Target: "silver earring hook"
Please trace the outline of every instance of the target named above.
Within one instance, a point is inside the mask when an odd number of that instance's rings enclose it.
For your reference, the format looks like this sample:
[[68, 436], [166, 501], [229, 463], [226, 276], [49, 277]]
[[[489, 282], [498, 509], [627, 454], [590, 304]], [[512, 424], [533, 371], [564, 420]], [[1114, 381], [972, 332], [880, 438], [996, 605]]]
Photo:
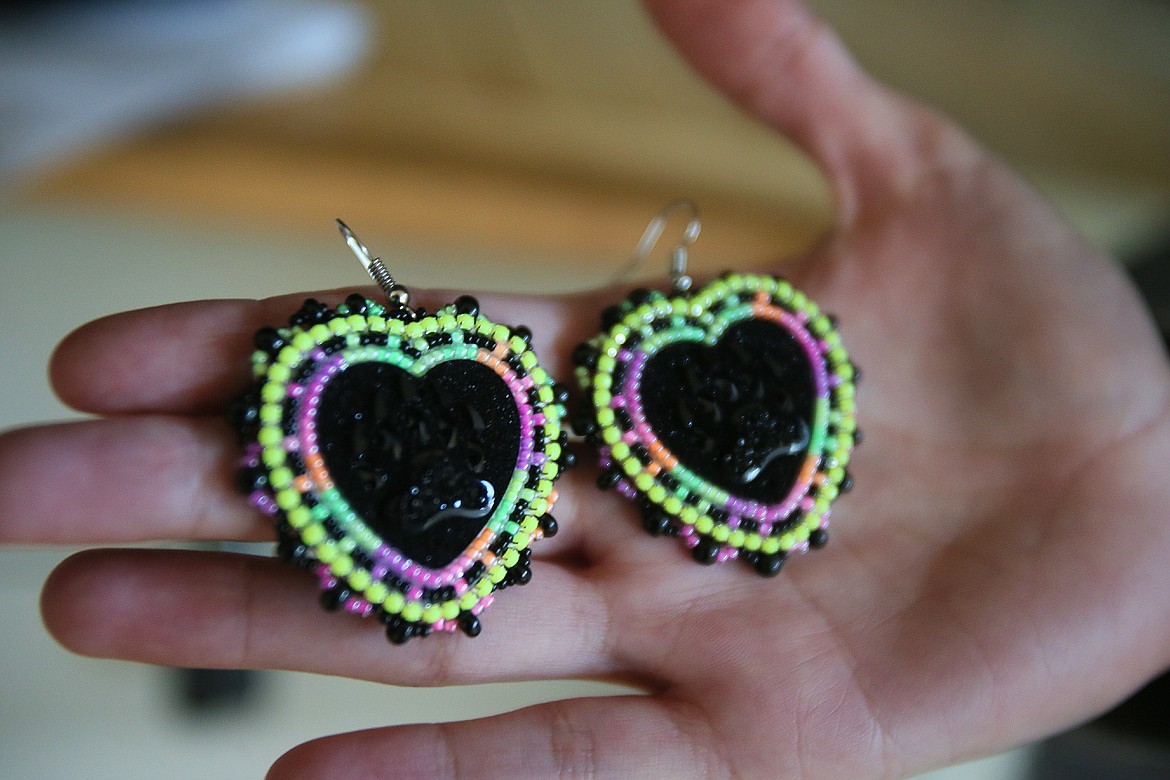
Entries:
[[372, 257], [367, 248], [341, 219], [336, 219], [335, 222], [346, 243], [378, 286], [382, 289], [388, 300], [406, 308], [409, 303], [409, 293], [407, 289], [396, 282], [385, 267], [380, 258]]
[[691, 288], [693, 281], [687, 272], [688, 249], [699, 236], [701, 225], [698, 206], [688, 198], [680, 198], [667, 203], [649, 223], [638, 243], [630, 261], [618, 278], [623, 278], [636, 269], [651, 253], [665, 229], [669, 217], [681, 209], [689, 213], [690, 219], [678, 243], [672, 250], [669, 279], [675, 292], [685, 292]]

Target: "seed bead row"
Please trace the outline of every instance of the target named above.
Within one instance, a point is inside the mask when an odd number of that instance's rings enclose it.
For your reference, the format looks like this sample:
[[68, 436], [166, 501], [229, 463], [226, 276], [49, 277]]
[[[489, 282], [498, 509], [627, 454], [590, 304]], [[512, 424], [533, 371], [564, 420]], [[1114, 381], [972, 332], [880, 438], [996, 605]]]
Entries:
[[[774, 555], [806, 550], [811, 534], [826, 527], [831, 504], [840, 492], [856, 429], [852, 364], [831, 321], [814, 303], [781, 278], [734, 273], [711, 284], [687, 298], [651, 294], [645, 301], [625, 301], [620, 320], [590, 343], [599, 353], [593, 370], [578, 369], [578, 378], [590, 397], [600, 438], [602, 467], [618, 469], [617, 491], [630, 498], [644, 497], [672, 518], [683, 541], [692, 548], [707, 538], [719, 545], [719, 560], [734, 558], [741, 551]], [[651, 356], [667, 345], [689, 340], [714, 348], [729, 327], [748, 318], [768, 319], [789, 332], [798, 342], [812, 368], [815, 399], [808, 451], [792, 490], [783, 501], [769, 505], [734, 496], [686, 468], [654, 434], [643, 413], [639, 387], [643, 369]], [[745, 518], [755, 521], [754, 531], [738, 528]]]
[[[557, 499], [553, 483], [560, 471], [562, 406], [555, 398], [552, 379], [540, 368], [527, 342], [504, 325], [448, 307], [414, 322], [384, 317], [385, 308], [367, 300], [367, 316], [338, 311], [338, 316], [307, 328], [291, 327], [278, 332], [286, 345], [274, 354], [257, 349], [252, 364], [259, 383], [259, 430], [245, 457], [247, 464], [263, 463], [268, 470], [268, 487], [252, 493], [252, 502], [270, 514], [280, 514], [310, 551], [321, 586], [327, 590], [343, 585], [351, 594], [342, 606], [349, 612], [366, 615], [379, 610], [412, 624], [425, 623], [431, 630], [455, 630], [462, 613], [477, 614], [491, 603], [494, 590], [521, 560], [521, 552], [543, 534], [539, 521]], [[382, 542], [336, 490], [317, 448], [315, 418], [323, 390], [331, 379], [350, 366], [366, 362], [389, 363], [420, 377], [437, 364], [453, 360], [473, 360], [491, 368], [507, 385], [520, 413], [520, 445], [513, 477], [483, 531], [460, 557], [439, 571], [415, 563]], [[456, 597], [436, 603], [426, 600], [424, 591], [450, 585]], [[366, 333], [385, 336], [386, 346], [361, 344]], [[468, 342], [469, 333], [492, 340], [491, 350]], [[344, 336], [346, 348], [330, 354], [325, 346]], [[501, 534], [509, 538], [498, 556], [489, 551]], [[360, 549], [374, 564], [366, 569], [351, 553]], [[452, 343], [432, 346], [426, 338], [441, 333]], [[472, 580], [466, 573], [476, 562], [484, 564]], [[408, 583], [405, 589], [388, 585], [389, 578]], [[307, 372], [309, 377], [300, 384], [293, 380]], [[403, 351], [413, 346], [417, 357]], [[535, 446], [539, 429], [542, 446]]]

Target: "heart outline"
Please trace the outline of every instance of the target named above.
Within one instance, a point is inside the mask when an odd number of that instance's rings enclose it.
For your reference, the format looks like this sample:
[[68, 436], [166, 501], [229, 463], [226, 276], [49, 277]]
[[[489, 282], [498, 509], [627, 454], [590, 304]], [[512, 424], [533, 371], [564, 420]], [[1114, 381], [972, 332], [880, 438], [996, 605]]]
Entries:
[[[658, 293], [635, 295], [623, 302], [612, 324], [588, 343], [595, 364], [578, 368], [578, 380], [589, 396], [590, 422], [599, 445], [601, 466], [614, 476], [606, 480], [624, 496], [662, 512], [687, 546], [694, 548], [706, 540], [715, 546], [715, 560], [729, 560], [743, 553], [781, 557], [808, 549], [810, 537], [826, 530], [832, 502], [842, 490], [856, 433], [855, 370], [832, 322], [809, 298], [782, 279], [764, 275], [730, 274], [687, 296], [667, 297]], [[803, 469], [784, 500], [771, 506], [736, 496], [687, 468], [659, 439], [641, 411], [640, 394], [641, 372], [655, 352], [673, 342], [688, 341], [715, 347], [729, 328], [746, 319], [770, 320], [797, 340], [808, 359], [815, 391], [813, 431]], [[742, 531], [737, 526], [745, 520], [759, 524], [755, 530]]]
[[[526, 339], [505, 326], [451, 305], [415, 320], [383, 316], [385, 308], [366, 299], [370, 315], [347, 312], [344, 303], [336, 313], [327, 310], [316, 323], [291, 326], [278, 332], [283, 346], [274, 352], [258, 349], [253, 356], [252, 412], [258, 423], [242, 464], [245, 469], [263, 469], [267, 483], [249, 493], [253, 504], [286, 525], [306, 549], [304, 556], [325, 591], [343, 587], [350, 593], [343, 606], [356, 614], [384, 613], [383, 617], [431, 630], [455, 630], [463, 616], [476, 616], [493, 601], [494, 592], [527, 568], [527, 546], [544, 536], [544, 519], [557, 498], [553, 483], [565, 465], [561, 424], [564, 414], [551, 378], [540, 366]], [[380, 539], [336, 489], [316, 445], [313, 416], [328, 383], [352, 365], [381, 361], [421, 378], [435, 366], [454, 360], [471, 360], [489, 367], [507, 385], [521, 421], [516, 465], [508, 484], [479, 535], [450, 564], [435, 570], [413, 561]], [[454, 594], [438, 603], [432, 596], [446, 588]], [[361, 566], [362, 554], [376, 565]], [[448, 341], [435, 346], [428, 338]]]

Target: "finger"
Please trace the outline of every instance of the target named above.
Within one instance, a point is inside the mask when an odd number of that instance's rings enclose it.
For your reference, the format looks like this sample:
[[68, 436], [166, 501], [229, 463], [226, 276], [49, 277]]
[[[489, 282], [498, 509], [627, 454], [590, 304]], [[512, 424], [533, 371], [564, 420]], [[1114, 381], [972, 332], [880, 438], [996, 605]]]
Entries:
[[860, 69], [831, 30], [801, 3], [787, 0], [646, 0], [646, 5], [662, 29], [701, 74], [753, 114], [778, 129], [813, 157], [826, 173], [837, 200], [839, 221], [851, 222], [864, 201], [883, 190], [911, 188], [924, 145], [944, 127], [930, 113], [875, 83]]
[[[336, 291], [298, 294], [262, 300], [217, 300], [174, 304], [112, 315], [88, 324], [71, 333], [58, 347], [49, 366], [53, 386], [63, 401], [78, 410], [106, 414], [133, 412], [202, 413], [223, 409], [244, 391], [250, 380], [249, 356], [254, 332], [264, 326], [282, 326], [307, 296], [338, 304], [353, 288]], [[595, 331], [601, 306], [588, 297], [545, 298], [491, 294], [479, 296], [484, 314], [497, 322], [526, 325], [533, 331], [533, 345], [549, 374], [559, 377], [572, 375], [568, 357], [573, 347]], [[456, 295], [433, 292], [415, 296], [428, 308], [451, 301]]]
[[[164, 416], [134, 416], [33, 427], [0, 434], [0, 494], [7, 498], [0, 508], [0, 541], [15, 543], [122, 543], [168, 539], [267, 541], [275, 539], [272, 521], [258, 512], [233, 486], [241, 451], [226, 422], [212, 418], [187, 418]], [[593, 518], [606, 516], [587, 510], [581, 501], [567, 501], [556, 506], [559, 531], [534, 547], [536, 557], [574, 554]], [[592, 475], [584, 469], [568, 473], [560, 483], [562, 493], [583, 493], [591, 488]]]
[[489, 718], [453, 723], [414, 725], [362, 731], [321, 739], [299, 746], [280, 758], [268, 773], [268, 780], [327, 778], [471, 778], [664, 777], [677, 778], [714, 777], [734, 774], [733, 768], [719, 760], [710, 727], [693, 708], [662, 696], [630, 696], [578, 699], [548, 703]]
[[218, 420], [168, 417], [133, 417], [34, 427], [0, 434], [0, 493], [6, 497], [0, 512], [0, 541], [23, 543], [98, 543], [174, 539], [272, 540], [272, 525], [231, 489], [237, 450], [227, 424]]
[[273, 668], [340, 675], [408, 685], [446, 685], [505, 680], [613, 675], [620, 672], [608, 654], [609, 619], [604, 601], [588, 582], [552, 564], [536, 563], [530, 584], [504, 592], [483, 615], [483, 633], [474, 640], [462, 635], [435, 635], [391, 647], [376, 620], [326, 612], [318, 605], [313, 577], [270, 558], [187, 551], [133, 550], [93, 550], [69, 558], [50, 575], [41, 598], [45, 625], [61, 644], [83, 655], [204, 668]]

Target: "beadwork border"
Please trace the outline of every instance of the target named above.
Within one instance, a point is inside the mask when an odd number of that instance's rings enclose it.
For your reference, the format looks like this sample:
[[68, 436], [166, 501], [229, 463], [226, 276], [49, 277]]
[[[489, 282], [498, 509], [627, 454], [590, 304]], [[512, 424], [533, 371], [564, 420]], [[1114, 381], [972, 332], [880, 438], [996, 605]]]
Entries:
[[[856, 438], [855, 369], [831, 319], [811, 300], [785, 280], [765, 275], [729, 274], [690, 295], [669, 297], [657, 292], [632, 293], [611, 315], [612, 324], [589, 342], [591, 364], [577, 367], [577, 381], [587, 394], [590, 436], [598, 443], [603, 476], [622, 495], [666, 516], [669, 532], [677, 534], [690, 549], [708, 544], [716, 561], [727, 561], [744, 554], [782, 558], [825, 540], [832, 502], [851, 484], [846, 470]], [[787, 330], [801, 345], [812, 369], [815, 396], [810, 445], [802, 470], [785, 500], [768, 505], [733, 495], [686, 468], [655, 435], [640, 413], [639, 386], [641, 369], [655, 351], [680, 339], [714, 346], [731, 325], [749, 318], [769, 319]], [[757, 527], [746, 531], [739, 527], [746, 519]]]
[[[278, 350], [256, 349], [252, 359], [254, 387], [244, 405], [246, 450], [241, 466], [247, 474], [261, 474], [248, 493], [253, 505], [274, 519], [291, 559], [315, 572], [324, 596], [338, 595], [336, 606], [362, 616], [376, 615], [405, 635], [458, 629], [478, 634], [477, 616], [491, 603], [498, 588], [528, 581], [529, 545], [551, 532], [549, 511], [558, 497], [554, 485], [568, 458], [562, 433], [563, 404], [551, 377], [543, 370], [524, 335], [477, 313], [460, 312], [455, 303], [414, 320], [407, 309], [394, 316], [382, 305], [364, 298], [318, 314], [318, 322], [278, 329]], [[520, 413], [520, 442], [514, 474], [481, 533], [450, 565], [435, 570], [414, 562], [381, 540], [336, 491], [315, 445], [314, 403], [330, 380], [351, 365], [367, 362], [389, 363], [420, 377], [436, 365], [453, 360], [473, 360], [489, 367], [506, 383]]]

